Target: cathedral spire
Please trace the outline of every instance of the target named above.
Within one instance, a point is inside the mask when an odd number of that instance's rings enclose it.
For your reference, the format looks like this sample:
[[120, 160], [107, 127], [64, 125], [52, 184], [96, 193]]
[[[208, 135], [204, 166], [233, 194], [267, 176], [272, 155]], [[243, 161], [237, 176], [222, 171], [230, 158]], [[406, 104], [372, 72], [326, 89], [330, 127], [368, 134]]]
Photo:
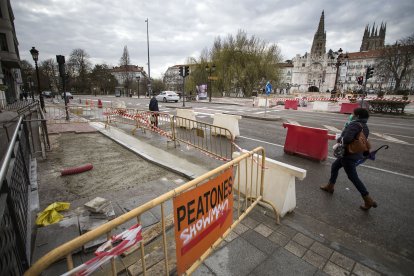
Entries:
[[321, 34], [325, 33], [324, 26], [324, 9], [320, 18], [320, 19], [317, 31], [317, 33], [323, 33]]
[[326, 34], [324, 26], [324, 11], [323, 9], [320, 19], [317, 30], [314, 36], [314, 38], [311, 50], [311, 55], [316, 56], [321, 56], [325, 54], [326, 52], [326, 47], [325, 49], [326, 41]]

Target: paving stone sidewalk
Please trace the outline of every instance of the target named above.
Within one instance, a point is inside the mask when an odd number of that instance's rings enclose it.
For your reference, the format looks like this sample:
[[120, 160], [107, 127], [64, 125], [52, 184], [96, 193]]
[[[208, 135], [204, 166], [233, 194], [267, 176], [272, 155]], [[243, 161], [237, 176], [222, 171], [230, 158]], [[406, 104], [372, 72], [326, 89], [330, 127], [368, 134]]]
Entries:
[[262, 207], [258, 206], [245, 218], [225, 240], [224, 244], [204, 262], [193, 275], [381, 275], [381, 273], [370, 268], [330, 247], [326, 243], [304, 234], [282, 223], [278, 226], [273, 219], [266, 214], [267, 210]]

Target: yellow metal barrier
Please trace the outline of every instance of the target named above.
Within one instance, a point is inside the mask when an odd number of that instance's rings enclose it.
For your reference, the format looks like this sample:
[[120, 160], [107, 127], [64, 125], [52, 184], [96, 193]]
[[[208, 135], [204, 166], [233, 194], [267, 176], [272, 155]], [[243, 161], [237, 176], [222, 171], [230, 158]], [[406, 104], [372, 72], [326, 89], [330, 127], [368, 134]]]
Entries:
[[[39, 275], [54, 263], [64, 258], [67, 260], [67, 270], [72, 272], [74, 265], [72, 257], [73, 252], [87, 243], [105, 235], [110, 238], [112, 232], [118, 227], [130, 221], [140, 221], [141, 216], [155, 207], [160, 207], [161, 211], [161, 229], [163, 254], [163, 258], [157, 263], [163, 265], [162, 274], [169, 275], [170, 271], [175, 271], [175, 255], [169, 251], [175, 244], [168, 235], [166, 224], [169, 220], [171, 226], [171, 216], [166, 216], [164, 207], [167, 202], [172, 200], [197, 187], [201, 188], [206, 182], [219, 176], [230, 169], [233, 174], [236, 171], [238, 181], [232, 183], [233, 187], [232, 194], [236, 199], [237, 203], [233, 210], [237, 208], [237, 217], [233, 216], [232, 223], [222, 236], [217, 239], [188, 269], [184, 274], [192, 274], [197, 268], [223, 240], [249, 213], [260, 201], [264, 202], [263, 198], [264, 168], [265, 153], [263, 148], [259, 147], [238, 157], [227, 163], [207, 173], [136, 208], [95, 229], [80, 236], [56, 248], [45, 255], [31, 266], [24, 274], [28, 276], [35, 275]], [[149, 239], [147, 234], [144, 230], [143, 237], [138, 246], [129, 249], [140, 250], [140, 254], [137, 258], [135, 263], [128, 268], [139, 265], [139, 269], [145, 276], [148, 271], [157, 266], [151, 262], [151, 246], [148, 245]], [[242, 194], [240, 184], [240, 173], [247, 173], [247, 169], [255, 172], [256, 178], [250, 178], [250, 184], [246, 181], [244, 190], [249, 194]], [[124, 269], [116, 265], [115, 258], [111, 258], [110, 272], [105, 264], [107, 274], [118, 275], [116, 274]], [[240, 162], [245, 162], [246, 172], [240, 172]], [[274, 211], [276, 216], [276, 221], [278, 224], [278, 215], [273, 205], [270, 204]], [[252, 189], [247, 189], [248, 185], [256, 187], [253, 194]], [[249, 158], [251, 166], [247, 168]], [[147, 248], [150, 253], [146, 256]], [[160, 273], [159, 269], [156, 273]]]
[[212, 157], [224, 161], [232, 160], [232, 154], [234, 147], [232, 142], [234, 138], [229, 130], [225, 128], [202, 122], [168, 114], [168, 113], [145, 111], [130, 109], [119, 109], [107, 108], [104, 113], [107, 117], [106, 126], [112, 123], [120, 123], [134, 126], [131, 132], [135, 134], [136, 129], [140, 128], [144, 130], [149, 130], [169, 138], [173, 141], [183, 143], [202, 151]]
[[182, 117], [174, 116], [173, 123], [173, 131], [174, 135], [173, 140], [187, 144], [205, 152], [215, 158], [226, 161], [231, 160], [234, 148], [232, 143], [234, 138], [229, 130], [225, 128], [202, 122], [196, 121]]

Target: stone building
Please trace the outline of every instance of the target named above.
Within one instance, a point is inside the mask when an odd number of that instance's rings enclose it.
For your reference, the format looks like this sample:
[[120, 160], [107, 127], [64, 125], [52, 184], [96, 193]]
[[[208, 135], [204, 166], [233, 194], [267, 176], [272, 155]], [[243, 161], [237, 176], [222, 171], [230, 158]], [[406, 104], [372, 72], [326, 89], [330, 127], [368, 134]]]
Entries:
[[[394, 47], [392, 46], [385, 46], [386, 24], [382, 22], [378, 29], [374, 23], [372, 27], [366, 26], [363, 34], [361, 46], [359, 52], [344, 52], [342, 55], [347, 57], [338, 67], [336, 63], [339, 52], [330, 51], [326, 52], [326, 43], [327, 41], [324, 23], [324, 12], [322, 12], [317, 29], [315, 33], [310, 53], [306, 53], [303, 55], [298, 54], [290, 61], [279, 65], [281, 72], [281, 83], [278, 92], [283, 93], [288, 86], [287, 91], [292, 93], [303, 92], [323, 92], [332, 91], [335, 87], [335, 81], [337, 78], [336, 89], [341, 92], [361, 90], [362, 86], [357, 83], [357, 77], [362, 76], [365, 78], [367, 67], [371, 66], [375, 68], [384, 51], [385, 47]], [[367, 81], [366, 91], [371, 92], [377, 92], [383, 89], [391, 90], [395, 85], [395, 81], [391, 76], [380, 75], [378, 71], [374, 70], [374, 76]], [[402, 89], [414, 89], [414, 69], [411, 75], [403, 79], [401, 85]]]
[[369, 31], [369, 25], [366, 26], [363, 37], [360, 49], [360, 52], [374, 50], [383, 48], [384, 46], [386, 31], [386, 24], [381, 23], [379, 33], [377, 28], [375, 28], [375, 22], [372, 27], [371, 31]]
[[18, 48], [18, 42], [15, 30], [14, 21], [14, 15], [9, 0], [0, 0], [0, 102], [12, 103], [17, 99], [20, 92], [20, 87], [22, 83], [20, 69], [20, 58]]
[[110, 71], [112, 75], [117, 79], [118, 85], [116, 88], [116, 94], [127, 96], [131, 93], [133, 95], [138, 95], [138, 92], [141, 92], [142, 95], [148, 92], [148, 77], [146, 73], [142, 67], [135, 65], [123, 65], [121, 66], [117, 66], [113, 67]]
[[[326, 34], [324, 21], [324, 11], [323, 11], [314, 37], [310, 53], [305, 53], [302, 57], [299, 53], [292, 60], [293, 67], [291, 73], [290, 92], [301, 92], [312, 91], [316, 92], [320, 91], [323, 92], [327, 90], [332, 90], [334, 87], [336, 72], [335, 61], [331, 58], [336, 54], [333, 52], [326, 53]], [[289, 80], [289, 76], [284, 76], [283, 79]], [[285, 71], [290, 72], [289, 70], [283, 70]], [[285, 68], [290, 66], [284, 66]]]

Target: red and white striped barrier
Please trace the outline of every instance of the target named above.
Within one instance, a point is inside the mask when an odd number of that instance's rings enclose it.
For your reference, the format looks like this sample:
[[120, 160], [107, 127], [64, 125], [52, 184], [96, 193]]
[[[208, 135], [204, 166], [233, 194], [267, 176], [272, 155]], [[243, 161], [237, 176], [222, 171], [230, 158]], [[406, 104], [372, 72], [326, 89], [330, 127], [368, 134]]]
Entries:
[[[142, 240], [142, 227], [140, 224], [136, 224], [123, 232], [113, 237], [109, 240], [100, 246], [95, 252], [96, 257], [95, 257], [81, 265], [61, 275], [63, 276], [67, 276], [71, 275], [75, 273], [80, 276], [86, 276], [91, 274], [98, 268], [106, 263], [113, 258], [117, 257], [128, 249]], [[117, 241], [121, 241], [117, 246], [112, 247]]]

